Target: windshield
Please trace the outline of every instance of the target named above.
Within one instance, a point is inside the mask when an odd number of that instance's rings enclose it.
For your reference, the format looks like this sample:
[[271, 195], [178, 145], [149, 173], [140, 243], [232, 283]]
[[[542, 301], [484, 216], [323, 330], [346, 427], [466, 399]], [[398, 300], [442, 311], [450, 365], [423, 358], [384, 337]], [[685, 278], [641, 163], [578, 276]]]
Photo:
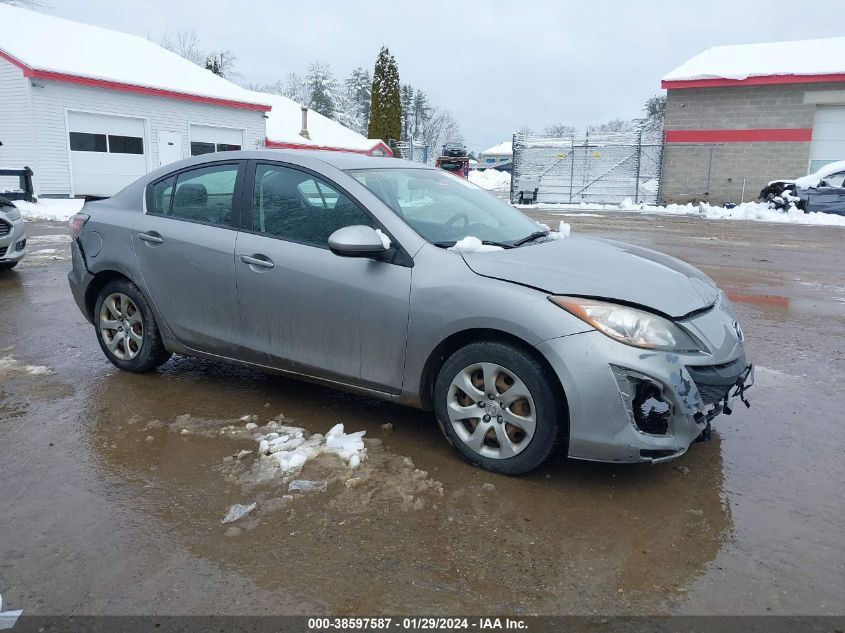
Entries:
[[374, 194], [425, 239], [439, 246], [451, 246], [457, 241], [472, 235], [484, 242], [510, 247], [540, 230], [538, 225], [520, 212], [488, 192], [441, 170], [413, 168], [391, 169], [359, 169], [346, 172]]

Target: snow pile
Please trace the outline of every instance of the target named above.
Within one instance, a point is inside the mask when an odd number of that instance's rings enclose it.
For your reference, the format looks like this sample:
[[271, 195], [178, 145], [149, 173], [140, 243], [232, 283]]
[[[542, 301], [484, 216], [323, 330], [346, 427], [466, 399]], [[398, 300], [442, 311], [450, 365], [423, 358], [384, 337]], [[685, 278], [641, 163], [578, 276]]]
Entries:
[[749, 202], [730, 208], [704, 203], [683, 205], [675, 204], [660, 206], [633, 203], [629, 198], [618, 205], [583, 204], [551, 204], [517, 205], [520, 209], [541, 210], [547, 211], [583, 209], [622, 212], [632, 212], [659, 215], [691, 215], [711, 219], [755, 221], [788, 224], [838, 226], [845, 226], [845, 216], [823, 213], [806, 213], [794, 207], [787, 210], [772, 209], [769, 203]]
[[501, 246], [483, 244], [479, 238], [472, 236], [468, 236], [456, 242], [454, 246], [448, 248], [448, 250], [461, 253], [468, 252], [486, 252], [503, 250]]
[[300, 473], [305, 463], [321, 454], [335, 454], [350, 468], [357, 468], [366, 457], [366, 449], [363, 441], [364, 431], [349, 434], [345, 434], [343, 424], [336, 424], [326, 435], [316, 434], [307, 437], [304, 428], [276, 425], [274, 431], [263, 435], [257, 433], [256, 440], [259, 444], [259, 458], [263, 466], [269, 459], [274, 468], [278, 469], [283, 477], [294, 476]]
[[42, 198], [36, 203], [32, 203], [24, 201], [14, 201], [14, 205], [19, 209], [24, 219], [28, 221], [38, 220], [57, 221], [68, 221], [72, 216], [80, 211], [85, 202], [84, 199], [54, 199]]
[[554, 231], [547, 225], [543, 223], [537, 222], [536, 223], [541, 229], [549, 232], [549, 238], [552, 240], [558, 240], [563, 239], [569, 236], [571, 232], [571, 226], [567, 223], [563, 221], [560, 221], [558, 230]]
[[378, 235], [381, 241], [384, 248], [387, 249], [391, 248], [392, 243], [389, 237], [379, 229], [375, 229], [376, 234]]
[[493, 169], [487, 169], [483, 171], [476, 170], [468, 172], [468, 181], [486, 190], [502, 190], [509, 189], [511, 184], [511, 174]]
[[797, 188], [805, 189], [817, 187], [822, 180], [834, 174], [845, 171], [845, 160], [841, 161], [836, 161], [823, 166], [822, 168], [813, 173], [797, 179], [793, 181], [783, 181], [786, 182], [794, 182]]
[[845, 36], [833, 38], [712, 47], [695, 56], [663, 77], [663, 81], [676, 81], [718, 78], [741, 80], [756, 76], [789, 75], [821, 75], [845, 73]]
[[0, 630], [12, 629], [15, 625], [19, 617], [22, 613], [22, 610], [10, 611], [2, 612], [2, 595], [0, 595]]

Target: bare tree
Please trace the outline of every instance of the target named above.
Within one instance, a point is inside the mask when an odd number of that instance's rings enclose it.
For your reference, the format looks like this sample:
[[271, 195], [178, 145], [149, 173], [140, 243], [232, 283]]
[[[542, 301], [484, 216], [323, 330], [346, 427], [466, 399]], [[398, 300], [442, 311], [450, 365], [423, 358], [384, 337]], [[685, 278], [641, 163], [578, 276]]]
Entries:
[[433, 160], [437, 156], [443, 145], [450, 142], [460, 143], [463, 142], [463, 136], [458, 123], [449, 111], [441, 110], [437, 108], [433, 108], [429, 117], [422, 126], [421, 131], [422, 142], [430, 147], [429, 157]]
[[546, 127], [543, 131], [543, 135], [559, 138], [565, 138], [573, 136], [576, 131], [574, 127], [560, 123], [557, 123]]
[[196, 32], [192, 30], [184, 31], [179, 30], [174, 34], [168, 32], [162, 36], [160, 43], [162, 47], [175, 53], [197, 65], [204, 66], [210, 55], [201, 49], [199, 42], [199, 38]]

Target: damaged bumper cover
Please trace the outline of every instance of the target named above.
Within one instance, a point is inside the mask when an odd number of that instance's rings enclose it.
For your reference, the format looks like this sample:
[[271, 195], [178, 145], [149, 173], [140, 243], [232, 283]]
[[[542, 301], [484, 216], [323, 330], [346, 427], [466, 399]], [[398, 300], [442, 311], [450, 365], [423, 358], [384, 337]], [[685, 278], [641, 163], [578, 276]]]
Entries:
[[[753, 384], [753, 368], [746, 360], [742, 342], [724, 327], [715, 327], [725, 319], [716, 309], [687, 326], [707, 338], [713, 346], [709, 353], [683, 354], [645, 350], [621, 344], [595, 331], [544, 341], [538, 347], [558, 374], [566, 394], [569, 411], [569, 456], [580, 459], [622, 462], [658, 462], [681, 456], [695, 440], [709, 431], [710, 421], [721, 413], [730, 414], [730, 400], [736, 396], [746, 403], [745, 390]], [[722, 338], [715, 336], [720, 332], [726, 332]]]

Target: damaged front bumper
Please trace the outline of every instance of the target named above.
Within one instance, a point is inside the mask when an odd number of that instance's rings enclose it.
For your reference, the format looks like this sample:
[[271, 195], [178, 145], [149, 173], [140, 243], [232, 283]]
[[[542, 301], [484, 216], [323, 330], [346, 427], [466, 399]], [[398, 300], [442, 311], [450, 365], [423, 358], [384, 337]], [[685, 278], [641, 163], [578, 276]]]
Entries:
[[566, 395], [569, 412], [569, 456], [581, 459], [618, 462], [658, 462], [673, 459], [683, 454], [696, 439], [708, 436], [711, 419], [722, 413], [730, 413], [730, 400], [738, 396], [746, 403], [745, 391], [753, 382], [753, 368], [746, 361], [742, 344], [738, 339], [718, 341], [717, 354], [682, 354], [652, 351], [630, 347], [612, 340], [598, 332], [588, 332], [546, 341], [538, 346], [558, 374]]

